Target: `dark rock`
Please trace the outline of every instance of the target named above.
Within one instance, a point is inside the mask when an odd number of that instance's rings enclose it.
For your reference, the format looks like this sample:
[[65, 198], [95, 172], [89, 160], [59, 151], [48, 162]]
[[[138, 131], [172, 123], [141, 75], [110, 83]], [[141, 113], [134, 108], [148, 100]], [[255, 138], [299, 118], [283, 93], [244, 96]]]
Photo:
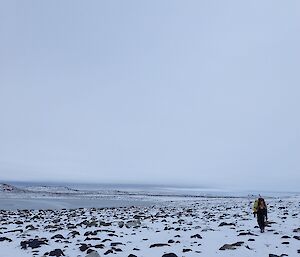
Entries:
[[68, 234], [68, 238], [69, 237], [75, 238], [76, 235], [80, 235], [81, 234], [77, 231], [72, 231]]
[[88, 231], [84, 233], [84, 237], [85, 235], [86, 237], [92, 235], [94, 236], [97, 235], [97, 231]]
[[46, 239], [30, 239], [26, 241], [21, 241], [21, 243], [20, 244], [22, 249], [27, 249], [27, 247], [29, 247], [33, 249], [38, 248], [42, 245], [46, 245], [48, 244], [48, 240]]
[[100, 221], [100, 226], [111, 226], [111, 223], [107, 223], [103, 221]]
[[150, 245], [150, 248], [158, 247], [169, 246], [171, 246], [169, 244], [157, 243], [159, 244], [154, 244]]
[[107, 236], [113, 237], [117, 237], [119, 236], [113, 233], [110, 233], [106, 235], [109, 235]]
[[119, 248], [112, 247], [112, 250], [116, 252], [123, 252], [123, 250]]
[[92, 252], [88, 253], [89, 254], [85, 256], [87, 257], [100, 257], [99, 253], [96, 251], [90, 251]]
[[192, 234], [191, 238], [195, 238], [202, 239], [201, 235], [197, 234], [193, 235]]
[[176, 254], [172, 253], [167, 253], [163, 255], [161, 256], [163, 257], [178, 257]]
[[24, 232], [23, 229], [16, 229], [14, 230], [6, 231], [6, 233], [11, 233], [18, 232], [23, 233]]
[[103, 254], [106, 255], [113, 253], [113, 250], [108, 250]]
[[223, 222], [219, 224], [219, 227], [224, 226], [235, 226], [235, 224], [233, 223], [229, 223]]
[[239, 241], [239, 242], [234, 243], [231, 245], [236, 246], [241, 246], [245, 243], [243, 241]]
[[225, 244], [220, 248], [218, 249], [221, 250], [235, 250], [237, 246], [240, 246], [244, 244], [244, 242], [239, 242], [241, 241], [231, 244]]
[[294, 228], [293, 232], [296, 233], [300, 232], [300, 227], [295, 229]]
[[51, 239], [65, 239], [65, 237], [60, 234], [59, 234], [52, 236]]
[[80, 248], [79, 246], [80, 251], [84, 252], [85, 251], [90, 247], [86, 244], [81, 244]]
[[95, 248], [100, 249], [104, 249], [105, 247], [105, 245], [103, 244], [98, 244], [94, 246]]
[[52, 251], [50, 251], [49, 256], [54, 256], [58, 257], [61, 256], [65, 256], [62, 250], [60, 249], [56, 249]]
[[26, 229], [31, 230], [36, 230], [36, 228], [32, 225], [28, 225], [24, 228]]
[[96, 240], [100, 241], [101, 239], [97, 237], [93, 238], [87, 237], [83, 240], [86, 241]]
[[218, 249], [221, 250], [234, 250], [237, 248], [235, 247], [230, 244], [224, 244], [223, 246]]
[[5, 237], [0, 237], [0, 242], [6, 241], [11, 242], [13, 241], [9, 238]]
[[123, 228], [125, 223], [123, 222], [125, 221], [119, 221], [118, 224], [119, 228]]
[[242, 232], [237, 235], [239, 236], [245, 236], [249, 235], [254, 236], [259, 236], [255, 234], [250, 232]]

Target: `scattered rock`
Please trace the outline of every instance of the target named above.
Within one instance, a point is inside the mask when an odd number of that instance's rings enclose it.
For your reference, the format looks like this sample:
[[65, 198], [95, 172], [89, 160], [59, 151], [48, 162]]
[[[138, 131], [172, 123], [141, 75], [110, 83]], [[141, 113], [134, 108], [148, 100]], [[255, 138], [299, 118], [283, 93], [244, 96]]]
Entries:
[[171, 246], [169, 244], [157, 243], [158, 244], [154, 244], [150, 245], [150, 248], [158, 247], [169, 246]]
[[219, 227], [226, 226], [235, 226], [235, 224], [233, 223], [229, 223], [223, 222], [219, 224]]
[[46, 245], [48, 244], [48, 240], [46, 239], [30, 239], [26, 241], [21, 241], [20, 246], [21, 244], [21, 249], [27, 249], [27, 247], [29, 247], [33, 249], [38, 248], [42, 245]]
[[65, 256], [62, 250], [60, 249], [56, 249], [52, 251], [50, 251], [49, 256], [57, 256], [55, 257]]
[[202, 236], [198, 234], [194, 234], [196, 235], [193, 235], [189, 238], [195, 238], [202, 239]]
[[218, 249], [221, 250], [235, 250], [237, 246], [240, 246], [244, 244], [244, 242], [235, 242], [237, 243], [229, 244], [225, 244], [220, 248]]
[[6, 241], [11, 242], [13, 241], [9, 238], [5, 237], [0, 237], [0, 242]]
[[96, 251], [92, 251], [85, 256], [87, 257], [100, 257], [99, 253]]
[[162, 257], [178, 257], [176, 254], [172, 253], [165, 253], [167, 254], [163, 254]]

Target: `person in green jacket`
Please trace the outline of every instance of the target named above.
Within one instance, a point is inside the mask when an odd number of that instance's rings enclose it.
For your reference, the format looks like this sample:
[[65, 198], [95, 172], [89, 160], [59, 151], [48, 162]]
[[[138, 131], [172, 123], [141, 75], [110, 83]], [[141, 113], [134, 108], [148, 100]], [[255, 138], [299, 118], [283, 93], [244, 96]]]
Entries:
[[264, 199], [260, 197], [254, 202], [253, 209], [254, 217], [257, 216], [257, 221], [262, 234], [265, 230], [265, 223], [268, 219], [267, 214], [267, 206]]

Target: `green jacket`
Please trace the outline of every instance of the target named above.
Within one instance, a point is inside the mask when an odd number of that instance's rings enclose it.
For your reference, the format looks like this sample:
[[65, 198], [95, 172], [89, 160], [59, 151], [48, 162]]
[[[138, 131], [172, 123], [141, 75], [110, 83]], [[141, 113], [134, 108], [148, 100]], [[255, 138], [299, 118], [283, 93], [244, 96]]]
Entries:
[[258, 209], [258, 200], [255, 200], [254, 204], [253, 205], [253, 212], [256, 213]]

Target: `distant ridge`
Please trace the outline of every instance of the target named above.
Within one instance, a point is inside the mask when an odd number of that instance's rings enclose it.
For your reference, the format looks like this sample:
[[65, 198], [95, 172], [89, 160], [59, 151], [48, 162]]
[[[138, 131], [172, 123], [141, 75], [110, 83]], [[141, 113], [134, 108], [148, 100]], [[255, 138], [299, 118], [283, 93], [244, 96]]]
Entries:
[[9, 184], [3, 183], [1, 183], [0, 186], [0, 192], [23, 192], [26, 191], [19, 188]]

